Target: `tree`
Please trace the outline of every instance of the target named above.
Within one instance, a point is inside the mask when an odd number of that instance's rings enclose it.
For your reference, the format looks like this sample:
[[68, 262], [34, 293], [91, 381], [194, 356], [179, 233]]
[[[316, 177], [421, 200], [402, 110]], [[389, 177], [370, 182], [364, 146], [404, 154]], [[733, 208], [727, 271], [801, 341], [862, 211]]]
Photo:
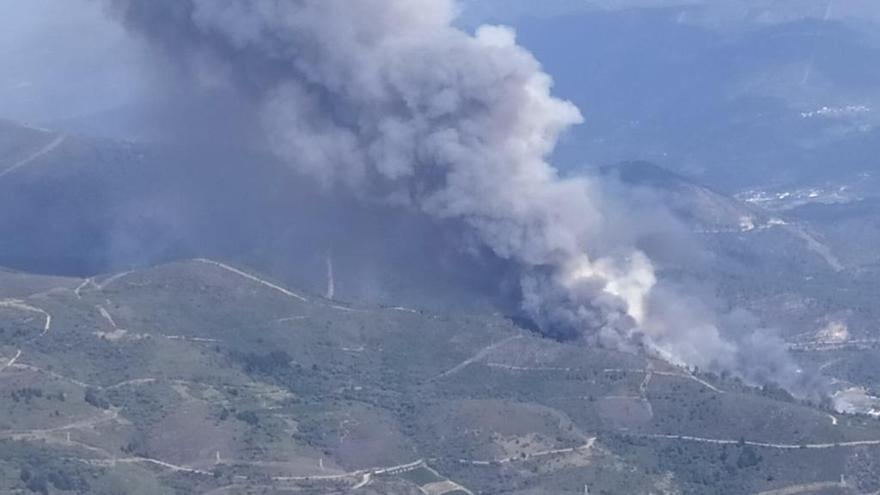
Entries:
[[738, 457], [736, 463], [737, 467], [741, 469], [753, 467], [759, 464], [762, 460], [753, 447], [747, 445], [742, 451]]
[[99, 391], [92, 387], [86, 389], [84, 396], [84, 400], [89, 404], [95, 407], [102, 409], [109, 409], [110, 403], [103, 397]]

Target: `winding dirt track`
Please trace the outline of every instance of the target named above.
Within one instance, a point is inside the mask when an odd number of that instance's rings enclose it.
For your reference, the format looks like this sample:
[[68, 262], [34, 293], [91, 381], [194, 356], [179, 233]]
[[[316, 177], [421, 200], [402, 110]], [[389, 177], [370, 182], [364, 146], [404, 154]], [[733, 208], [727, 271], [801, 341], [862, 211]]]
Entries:
[[[31, 340], [45, 336], [50, 331], [52, 322], [52, 316], [46, 311], [40, 308], [35, 307], [28, 304], [23, 301], [15, 299], [8, 299], [4, 300], [0, 300], [0, 307], [4, 307], [28, 312], [37, 313], [43, 316], [45, 319], [42, 332]], [[16, 366], [16, 363], [23, 353], [22, 349], [18, 349], [15, 356], [12, 358], [0, 368], [0, 372], [4, 371], [9, 368]]]
[[4, 307], [28, 312], [37, 313], [41, 315], [45, 318], [43, 330], [40, 336], [43, 336], [47, 334], [51, 328], [52, 320], [52, 316], [46, 311], [40, 308], [28, 304], [23, 301], [15, 299], [8, 299], [4, 300], [0, 300], [0, 307]]
[[110, 325], [114, 330], [119, 329], [115, 321], [110, 314], [104, 307], [99, 305], [97, 308], [100, 314]]
[[845, 488], [848, 486], [843, 482], [817, 482], [806, 484], [796, 485], [780, 489], [766, 491], [760, 492], [755, 495], [797, 495], [805, 493], [813, 493], [825, 490], [831, 490], [841, 488]]
[[443, 378], [458, 372], [473, 363], [481, 360], [489, 355], [492, 351], [514, 340], [522, 338], [522, 335], [515, 335], [489, 345], [473, 356], [469, 358], [450, 369], [440, 374], [436, 378]]
[[589, 439], [585, 444], [577, 447], [548, 450], [526, 454], [525, 457], [521, 456], [514, 456], [505, 458], [490, 460], [478, 460], [458, 459], [458, 463], [463, 464], [477, 466], [490, 466], [500, 464], [507, 464], [520, 461], [525, 461], [545, 457], [573, 453], [592, 449], [597, 439], [598, 438], [594, 437]]
[[720, 445], [733, 445], [742, 444], [756, 447], [777, 449], [784, 450], [809, 449], [822, 449], [843, 448], [867, 446], [880, 446], [880, 440], [868, 440], [828, 443], [798, 444], [767, 443], [763, 442], [718, 439], [681, 435], [653, 434], [638, 434], [633, 436], [644, 438], [675, 440]]
[[112, 284], [129, 275], [133, 273], [132, 271], [125, 271], [113, 275], [101, 282], [96, 284], [95, 285], [93, 280], [92, 282], [98, 290], [103, 290]]
[[0, 368], [0, 372], [1, 372], [15, 365], [16, 362], [23, 352], [19, 349], [14, 357], [13, 357], [5, 364], [1, 367]]
[[25, 158], [13, 164], [2, 171], [0, 171], [0, 178], [2, 178], [18, 169], [23, 167], [53, 151], [66, 140], [66, 136], [62, 134], [58, 134], [51, 142]]
[[200, 258], [193, 261], [218, 267], [230, 272], [267, 287], [286, 295], [304, 302], [308, 302], [306, 298], [278, 285], [260, 278], [228, 265], [208, 259]]
[[78, 300], [82, 298], [81, 292], [89, 285], [94, 285], [94, 280], [91, 278], [86, 278], [83, 282], [74, 289], [74, 293]]

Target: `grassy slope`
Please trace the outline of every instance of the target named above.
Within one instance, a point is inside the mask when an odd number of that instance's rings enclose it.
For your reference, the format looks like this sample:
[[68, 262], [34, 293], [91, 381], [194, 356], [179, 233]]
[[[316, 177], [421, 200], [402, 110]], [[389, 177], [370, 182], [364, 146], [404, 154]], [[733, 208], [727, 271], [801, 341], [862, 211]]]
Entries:
[[[191, 262], [166, 265], [117, 277], [100, 277], [75, 295], [73, 281], [58, 280], [58, 290], [49, 291], [45, 281], [31, 282], [39, 294], [21, 299], [53, 316], [51, 331], [41, 336], [42, 322], [36, 313], [7, 308], [1, 314], [3, 364], [21, 349], [19, 360], [0, 373], [0, 490], [15, 490], [42, 477], [96, 493], [113, 493], [113, 487], [137, 482], [143, 493], [200, 492], [235, 484], [235, 490], [303, 488], [319, 493], [342, 493], [363, 479], [360, 470], [405, 464], [422, 459], [443, 479], [483, 493], [582, 493], [586, 483], [597, 493], [685, 492], [702, 494], [711, 485], [735, 494], [737, 489], [763, 490], [816, 481], [832, 481], [852, 471], [854, 455], [874, 455], [875, 447], [800, 451], [755, 448], [757, 456], [743, 453], [744, 447], [652, 438], [652, 434], [692, 435], [708, 438], [801, 444], [880, 438], [880, 429], [873, 423], [843, 421], [833, 427], [826, 412], [744, 391], [719, 394], [674, 368], [633, 355], [544, 340], [492, 315], [435, 315], [405, 310], [345, 305], [308, 294], [293, 294], [210, 263]], [[376, 472], [362, 493], [413, 493], [427, 475]], [[661, 370], [644, 387], [645, 367]], [[285, 480], [281, 477], [335, 476], [339, 478]], [[36, 478], [22, 480], [22, 469]], [[110, 458], [126, 459], [113, 467]]]

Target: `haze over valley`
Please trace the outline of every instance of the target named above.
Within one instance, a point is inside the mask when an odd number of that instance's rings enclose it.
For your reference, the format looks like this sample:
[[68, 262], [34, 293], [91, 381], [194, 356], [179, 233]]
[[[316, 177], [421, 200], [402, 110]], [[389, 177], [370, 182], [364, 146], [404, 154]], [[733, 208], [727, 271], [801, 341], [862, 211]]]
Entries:
[[73, 0], [0, 1], [0, 226], [0, 491], [12, 493], [633, 494], [867, 494], [880, 492], [880, 204], [878, 59], [880, 7], [862, 1], [763, 2], [551, 0], [542, 6], [510, 0]]

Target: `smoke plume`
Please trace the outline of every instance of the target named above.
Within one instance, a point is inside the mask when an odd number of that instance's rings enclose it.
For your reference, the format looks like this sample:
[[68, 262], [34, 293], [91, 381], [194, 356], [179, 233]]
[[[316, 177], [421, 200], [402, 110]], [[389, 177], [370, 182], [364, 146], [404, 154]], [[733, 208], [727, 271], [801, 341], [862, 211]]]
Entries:
[[[696, 298], [688, 297], [659, 280], [651, 260], [621, 230], [632, 229], [593, 178], [563, 176], [547, 162], [561, 134], [584, 119], [576, 106], [551, 95], [552, 80], [528, 51], [517, 44], [513, 29], [485, 25], [472, 34], [454, 27], [456, 4], [449, 0], [109, 0], [110, 10], [130, 28], [150, 41], [164, 55], [165, 70], [203, 92], [217, 95], [232, 94], [246, 103], [247, 115], [229, 116], [260, 128], [245, 134], [265, 136], [265, 146], [298, 171], [315, 179], [329, 192], [418, 211], [438, 221], [456, 223], [481, 246], [517, 267], [522, 294], [522, 309], [546, 331], [557, 336], [578, 337], [620, 347], [643, 346], [677, 363], [746, 373], [744, 348], [759, 346], [759, 333], [747, 332], [752, 346], [745, 346], [722, 337], [723, 319]], [[790, 374], [791, 362], [783, 355], [767, 373], [773, 380]]]

